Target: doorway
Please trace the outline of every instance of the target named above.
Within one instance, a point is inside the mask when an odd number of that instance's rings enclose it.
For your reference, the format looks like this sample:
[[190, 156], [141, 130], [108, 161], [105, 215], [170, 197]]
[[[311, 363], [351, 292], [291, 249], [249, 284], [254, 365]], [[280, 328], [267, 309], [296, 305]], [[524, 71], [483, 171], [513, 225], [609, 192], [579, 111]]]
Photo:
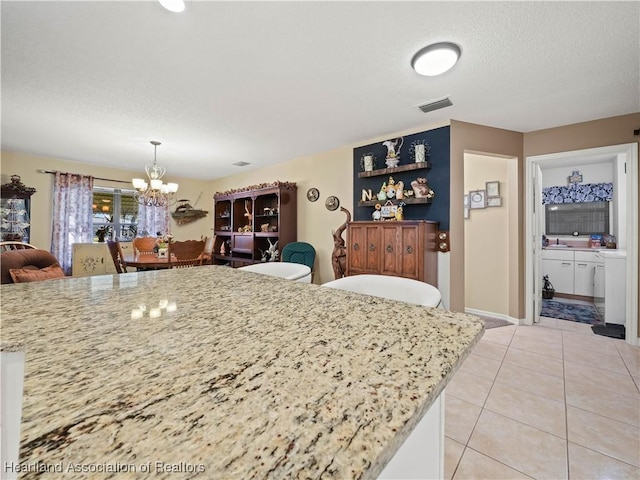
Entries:
[[526, 161], [525, 184], [526, 192], [525, 219], [527, 248], [525, 256], [526, 268], [525, 272], [526, 310], [525, 324], [531, 325], [539, 320], [542, 295], [542, 280], [541, 267], [543, 223], [542, 200], [542, 190], [544, 178], [544, 171], [553, 168], [565, 168], [569, 173], [572, 166], [579, 165], [611, 163], [614, 191], [614, 223], [618, 239], [618, 250], [626, 250], [626, 269], [621, 284], [626, 291], [625, 310], [627, 343], [636, 345], [638, 336], [638, 304], [637, 300], [638, 276], [637, 268], [638, 262], [638, 240], [635, 228], [638, 220], [638, 195], [636, 186], [638, 181], [638, 151], [637, 144], [628, 144], [528, 157]]

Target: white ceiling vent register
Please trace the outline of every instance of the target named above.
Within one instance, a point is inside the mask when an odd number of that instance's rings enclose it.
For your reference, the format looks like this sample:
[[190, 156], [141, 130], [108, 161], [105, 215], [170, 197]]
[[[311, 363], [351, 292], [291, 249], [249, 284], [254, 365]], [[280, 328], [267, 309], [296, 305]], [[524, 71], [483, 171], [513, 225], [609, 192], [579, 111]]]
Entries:
[[444, 97], [444, 98], [432, 101], [428, 103], [417, 106], [423, 113], [426, 113], [453, 105], [451, 101], [448, 97]]

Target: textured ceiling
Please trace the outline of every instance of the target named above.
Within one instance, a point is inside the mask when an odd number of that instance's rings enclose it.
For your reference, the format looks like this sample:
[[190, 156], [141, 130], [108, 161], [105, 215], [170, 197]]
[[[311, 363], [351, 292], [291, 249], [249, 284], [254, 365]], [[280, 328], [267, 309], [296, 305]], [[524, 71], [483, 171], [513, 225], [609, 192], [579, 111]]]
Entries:
[[[158, 161], [173, 175], [211, 179], [244, 171], [233, 162], [250, 161], [249, 169], [317, 153], [394, 132], [453, 119], [524, 132], [640, 111], [640, 2], [189, 2], [184, 13], [171, 15], [155, 2], [2, 2], [2, 149], [137, 170], [154, 158], [150, 140], [159, 140]], [[410, 67], [411, 56], [424, 45], [448, 40], [460, 44], [463, 55], [455, 68], [440, 77], [420, 77]], [[417, 105], [449, 95], [454, 105], [425, 115]]]

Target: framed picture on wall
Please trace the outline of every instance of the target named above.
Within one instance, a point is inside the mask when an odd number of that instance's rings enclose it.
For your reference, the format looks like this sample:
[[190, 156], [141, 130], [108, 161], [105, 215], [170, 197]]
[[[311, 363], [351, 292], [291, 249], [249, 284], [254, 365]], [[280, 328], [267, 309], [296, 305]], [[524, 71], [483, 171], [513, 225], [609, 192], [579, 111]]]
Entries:
[[486, 194], [487, 198], [498, 197], [500, 196], [499, 185], [500, 181], [489, 181], [491, 182], [486, 182]]
[[470, 204], [470, 209], [486, 208], [486, 190], [475, 190], [469, 192]]
[[464, 207], [464, 219], [469, 219], [469, 213], [470, 209], [468, 207]]
[[465, 208], [468, 208], [469, 206], [469, 195], [467, 194], [464, 195], [464, 200], [463, 204]]
[[491, 197], [487, 198], [487, 207], [500, 207], [501, 205], [501, 197]]

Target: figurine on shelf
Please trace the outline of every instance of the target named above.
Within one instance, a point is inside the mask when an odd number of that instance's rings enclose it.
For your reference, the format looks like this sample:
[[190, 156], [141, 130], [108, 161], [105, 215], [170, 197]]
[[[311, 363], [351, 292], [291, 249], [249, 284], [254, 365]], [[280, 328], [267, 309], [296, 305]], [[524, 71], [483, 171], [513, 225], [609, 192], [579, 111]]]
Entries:
[[396, 190], [395, 195], [396, 199], [400, 200], [404, 198], [404, 184], [401, 180], [397, 182], [395, 186]]
[[383, 147], [384, 145], [387, 149], [386, 164], [388, 168], [397, 167], [399, 163], [399, 153], [403, 143], [403, 137], [399, 137], [395, 139], [383, 142]]
[[279, 256], [279, 252], [277, 248], [278, 242], [277, 240], [273, 245], [270, 239], [267, 239], [269, 244], [269, 248], [262, 252], [261, 262], [273, 262], [277, 261]]
[[387, 195], [386, 190], [387, 189], [386, 182], [383, 182], [383, 183], [379, 192], [377, 196], [377, 198], [379, 201], [383, 201], [387, 199]]
[[380, 205], [379, 203], [375, 205], [375, 209], [373, 213], [372, 214], [372, 219], [375, 221], [380, 221], [381, 219], [381, 203]]
[[432, 199], [436, 194], [428, 187], [427, 182], [427, 178], [420, 177], [415, 180], [411, 182], [412, 187], [414, 192], [415, 198], [425, 198]]

